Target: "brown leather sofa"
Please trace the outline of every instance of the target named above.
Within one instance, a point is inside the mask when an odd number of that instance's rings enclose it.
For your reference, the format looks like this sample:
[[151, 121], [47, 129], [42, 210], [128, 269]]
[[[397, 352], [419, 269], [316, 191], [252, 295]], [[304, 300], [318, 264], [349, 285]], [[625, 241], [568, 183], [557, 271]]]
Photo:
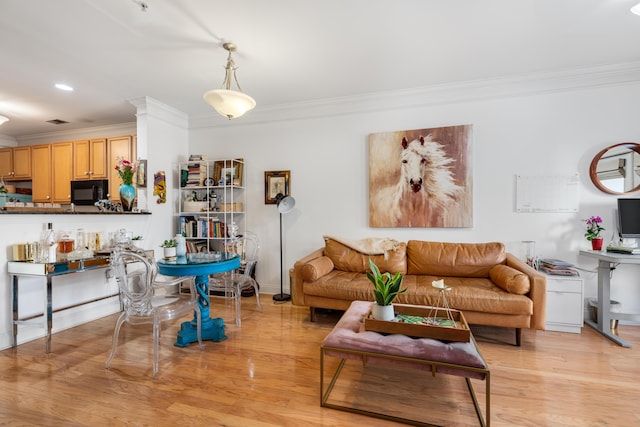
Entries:
[[387, 271], [393, 274], [398, 271], [405, 274], [403, 285], [408, 288], [407, 292], [400, 295], [395, 302], [408, 304], [435, 305], [439, 291], [431, 286], [434, 280], [444, 279], [446, 285], [452, 288], [446, 295], [450, 307], [462, 310], [468, 323], [516, 328], [516, 344], [520, 345], [522, 328], [545, 330], [546, 298], [546, 277], [504, 249], [503, 243], [453, 243], [418, 241], [399, 242], [393, 251], [377, 255], [365, 254], [331, 238], [325, 238], [325, 246], [295, 262], [292, 274], [291, 292], [293, 304], [310, 306], [310, 320], [315, 321], [315, 308], [346, 310], [353, 300], [373, 301], [373, 286], [366, 276], [369, 258], [373, 259], [382, 272]]

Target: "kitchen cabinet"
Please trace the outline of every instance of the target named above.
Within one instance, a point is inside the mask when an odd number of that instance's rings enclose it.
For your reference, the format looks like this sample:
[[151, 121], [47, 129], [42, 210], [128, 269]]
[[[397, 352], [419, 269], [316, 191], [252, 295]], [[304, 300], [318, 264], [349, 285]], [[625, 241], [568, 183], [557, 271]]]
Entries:
[[136, 148], [133, 143], [133, 138], [130, 134], [125, 136], [107, 138], [108, 161], [109, 199], [113, 201], [119, 201], [118, 189], [122, 183], [120, 177], [115, 169], [117, 158], [122, 158], [133, 162], [135, 160], [136, 152]]
[[72, 179], [73, 151], [73, 142], [51, 143], [51, 163], [56, 166], [51, 168], [51, 186], [52, 202], [55, 203], [67, 204], [71, 203], [70, 184]]
[[38, 202], [51, 203], [50, 177], [51, 173], [51, 145], [49, 144], [31, 146], [32, 172], [32, 198], [33, 202]]
[[100, 179], [108, 179], [107, 160], [107, 138], [99, 138], [101, 139], [78, 140], [73, 142], [73, 180]]
[[5, 181], [20, 180], [27, 180], [31, 178], [31, 172], [32, 168], [31, 161], [31, 149], [30, 145], [25, 147], [19, 147], [0, 149], [0, 175]]
[[72, 177], [73, 147], [72, 142], [60, 142], [62, 143], [45, 144], [33, 146], [31, 152], [33, 165], [32, 184], [32, 198], [33, 202], [70, 204], [70, 184]]

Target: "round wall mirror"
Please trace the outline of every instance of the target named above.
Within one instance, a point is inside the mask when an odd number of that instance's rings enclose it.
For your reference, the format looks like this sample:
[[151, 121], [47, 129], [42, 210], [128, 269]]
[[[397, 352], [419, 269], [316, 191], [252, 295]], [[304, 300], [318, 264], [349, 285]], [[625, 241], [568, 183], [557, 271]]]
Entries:
[[594, 185], [602, 191], [611, 194], [625, 194], [635, 192], [640, 190], [640, 144], [629, 142], [625, 142], [619, 144], [613, 145], [601, 151], [595, 156], [590, 165], [589, 174]]

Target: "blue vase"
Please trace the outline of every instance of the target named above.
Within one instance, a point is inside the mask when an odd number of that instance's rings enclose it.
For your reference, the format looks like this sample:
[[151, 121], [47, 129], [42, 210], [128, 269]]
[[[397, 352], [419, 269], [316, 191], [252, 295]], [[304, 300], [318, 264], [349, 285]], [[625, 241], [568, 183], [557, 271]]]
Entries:
[[133, 207], [135, 196], [136, 198], [136, 190], [134, 186], [129, 184], [122, 184], [119, 188], [119, 196], [123, 211], [131, 211]]

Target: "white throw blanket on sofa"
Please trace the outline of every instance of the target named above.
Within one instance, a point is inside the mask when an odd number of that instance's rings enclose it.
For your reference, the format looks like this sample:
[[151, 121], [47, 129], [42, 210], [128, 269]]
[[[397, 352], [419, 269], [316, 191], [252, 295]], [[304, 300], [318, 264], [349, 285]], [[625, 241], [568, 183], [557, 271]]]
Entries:
[[368, 255], [383, 255], [386, 260], [388, 257], [388, 252], [396, 250], [399, 246], [400, 242], [394, 239], [388, 238], [368, 238], [357, 240], [348, 239], [330, 236], [323, 236], [325, 241], [331, 239], [359, 252]]

